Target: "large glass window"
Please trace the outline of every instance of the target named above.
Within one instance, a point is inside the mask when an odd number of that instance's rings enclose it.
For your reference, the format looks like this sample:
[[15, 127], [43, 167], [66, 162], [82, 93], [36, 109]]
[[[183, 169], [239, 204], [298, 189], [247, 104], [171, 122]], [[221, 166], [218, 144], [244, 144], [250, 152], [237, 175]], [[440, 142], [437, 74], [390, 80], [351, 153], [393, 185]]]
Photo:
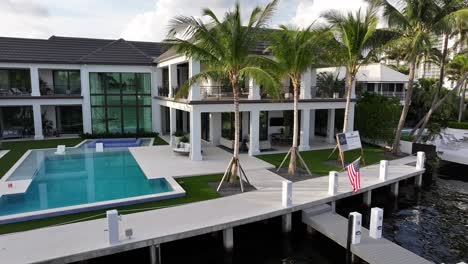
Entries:
[[54, 94], [81, 94], [81, 88], [80, 71], [76, 70], [53, 70]]
[[56, 108], [57, 122], [57, 129], [60, 133], [65, 134], [78, 134], [83, 132], [82, 115], [82, 106], [59, 106]]
[[90, 89], [92, 109], [92, 115], [93, 133], [130, 133], [151, 132], [152, 125], [151, 110], [151, 77], [149, 73], [90, 73]]
[[12, 95], [21, 94], [31, 93], [30, 75], [30, 71], [27, 69], [0, 69], [0, 94]]
[[263, 141], [266, 140], [268, 140], [268, 111], [260, 111], [260, 115], [259, 122], [260, 122], [259, 129], [260, 130], [259, 139]]
[[[235, 128], [235, 117], [234, 113], [230, 112], [228, 113], [222, 113], [222, 137], [230, 140], [234, 140]], [[242, 116], [239, 112], [239, 124], [242, 124]], [[242, 139], [242, 125], [239, 129], [239, 134]]]

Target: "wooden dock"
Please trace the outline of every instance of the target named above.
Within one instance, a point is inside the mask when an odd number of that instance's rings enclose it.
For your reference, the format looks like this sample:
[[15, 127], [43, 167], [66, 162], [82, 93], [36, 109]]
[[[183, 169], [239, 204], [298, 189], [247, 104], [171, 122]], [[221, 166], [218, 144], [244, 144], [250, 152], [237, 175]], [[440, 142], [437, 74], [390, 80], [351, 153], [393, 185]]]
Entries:
[[[411, 252], [384, 238], [376, 239], [370, 237], [368, 229], [362, 227], [361, 232], [361, 243], [351, 246], [351, 252], [368, 263], [373, 264], [400, 264], [404, 263], [419, 264], [427, 264], [431, 262]], [[327, 206], [320, 206], [320, 207], [307, 210], [303, 210], [302, 219], [303, 222], [331, 239], [343, 247], [346, 247], [347, 237], [348, 219], [331, 211], [331, 207]]]
[[204, 234], [220, 231], [232, 238], [233, 227], [281, 216], [285, 219], [290, 219], [291, 213], [359, 194], [370, 192], [374, 189], [389, 185], [397, 185], [399, 181], [421, 175], [425, 171], [408, 164], [415, 161], [417, 157], [407, 157], [404, 161], [391, 163], [388, 172], [388, 178], [383, 181], [379, 179], [379, 164], [373, 165], [361, 168], [361, 191], [355, 194], [351, 188], [345, 172], [339, 173], [339, 185], [338, 192], [332, 196], [328, 192], [328, 177], [324, 176], [298, 182], [292, 184], [292, 205], [288, 207], [282, 207], [282, 178], [269, 170], [252, 170], [247, 172], [252, 183], [257, 187], [256, 191], [205, 201], [126, 215], [122, 217], [122, 224], [124, 228], [133, 228], [133, 235], [130, 239], [121, 234], [119, 243], [109, 244], [106, 219], [101, 219], [10, 234], [0, 236], [0, 262], [12, 264], [19, 263], [34, 263], [41, 262], [64, 263], [79, 261], [145, 247], [153, 248], [158, 245], [168, 242]]

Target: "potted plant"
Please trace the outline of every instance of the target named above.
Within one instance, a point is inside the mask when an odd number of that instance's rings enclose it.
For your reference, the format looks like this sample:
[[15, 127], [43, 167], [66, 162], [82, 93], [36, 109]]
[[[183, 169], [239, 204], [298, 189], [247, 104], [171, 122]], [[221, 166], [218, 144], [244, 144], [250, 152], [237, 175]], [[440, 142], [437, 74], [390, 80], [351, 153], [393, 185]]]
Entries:
[[172, 135], [173, 135], [175, 139], [175, 143], [181, 142], [180, 141], [180, 139], [185, 136], [185, 133], [184, 132], [180, 130], [176, 130]]

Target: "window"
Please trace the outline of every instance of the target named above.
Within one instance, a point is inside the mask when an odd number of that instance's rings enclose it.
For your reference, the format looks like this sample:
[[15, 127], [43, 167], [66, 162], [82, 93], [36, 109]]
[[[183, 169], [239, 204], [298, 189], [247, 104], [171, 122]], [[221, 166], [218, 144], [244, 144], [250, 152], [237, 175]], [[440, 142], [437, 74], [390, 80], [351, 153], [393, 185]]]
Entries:
[[260, 116], [259, 123], [260, 121], [259, 134], [259, 140], [268, 140], [268, 111], [262, 111], [260, 112]]
[[[234, 113], [228, 112], [230, 113], [222, 113], [221, 120], [222, 118], [222, 137], [230, 140], [234, 140], [235, 126], [235, 117]], [[242, 116], [239, 112], [239, 119], [240, 117], [239, 124], [240, 124], [239, 131], [239, 135], [242, 140]]]
[[74, 70], [67, 71], [63, 70], [54, 70], [53, 72], [54, 94], [81, 94], [81, 88], [80, 71]]
[[151, 77], [149, 73], [90, 73], [90, 84], [92, 111], [93, 133], [128, 133], [151, 132], [152, 128], [151, 105]]
[[30, 79], [31, 81], [30, 72], [28, 69], [0, 69], [0, 90], [9, 91], [14, 88], [17, 88], [12, 93], [31, 93], [31, 88]]

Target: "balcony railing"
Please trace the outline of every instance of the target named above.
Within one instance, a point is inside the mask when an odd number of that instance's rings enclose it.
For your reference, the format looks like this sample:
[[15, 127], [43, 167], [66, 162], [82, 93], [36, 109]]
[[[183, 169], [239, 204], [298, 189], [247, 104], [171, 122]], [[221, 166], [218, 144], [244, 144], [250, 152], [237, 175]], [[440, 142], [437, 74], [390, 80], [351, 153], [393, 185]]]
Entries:
[[372, 91], [367, 91], [367, 93], [378, 94], [387, 97], [392, 97], [396, 98], [400, 100], [404, 100], [406, 95], [406, 93], [405, 92], [401, 92], [385, 91], [376, 91], [378, 92]]
[[158, 86], [158, 96], [167, 97], [169, 97], [169, 87], [164, 87], [160, 86], [159, 88]]
[[80, 86], [76, 86], [56, 85], [43, 85], [40, 87], [40, 91], [41, 95], [56, 96], [74, 96], [81, 95], [81, 88]]
[[[227, 86], [202, 86], [200, 87], [201, 97], [205, 100], [232, 100], [234, 97], [233, 92], [231, 87]], [[241, 87], [240, 90], [240, 97], [241, 99], [246, 98], [248, 98], [249, 92], [249, 91], [248, 87]]]
[[13, 96], [31, 96], [31, 90], [26, 88], [14, 88], [16, 87], [10, 88], [3, 87], [1, 88], [0, 89], [0, 96], [6, 97]]
[[335, 89], [324, 89], [316, 86], [312, 86], [311, 89], [311, 97], [314, 98], [324, 98], [333, 99], [344, 98], [344, 89], [339, 89], [341, 90]]

